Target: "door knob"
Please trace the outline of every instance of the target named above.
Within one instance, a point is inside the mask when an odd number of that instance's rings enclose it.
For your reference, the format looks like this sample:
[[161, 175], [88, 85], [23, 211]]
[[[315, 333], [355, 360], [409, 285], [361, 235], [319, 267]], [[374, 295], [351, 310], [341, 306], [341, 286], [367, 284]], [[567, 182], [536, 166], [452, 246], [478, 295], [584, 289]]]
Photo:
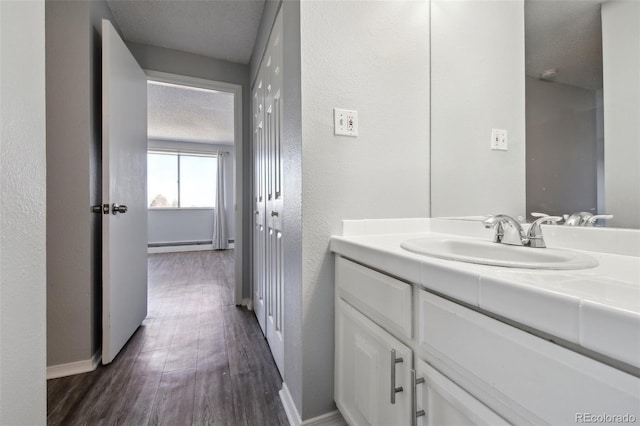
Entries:
[[109, 205], [107, 204], [101, 204], [97, 205], [93, 205], [92, 207], [92, 211], [93, 213], [102, 214], [108, 214], [109, 212]]
[[118, 213], [126, 213], [128, 209], [126, 205], [119, 205], [115, 203], [113, 203], [112, 206], [112, 214], [115, 215]]
[[276, 211], [272, 211], [271, 214], [272, 217], [276, 216], [275, 217], [279, 216], [279, 213]]

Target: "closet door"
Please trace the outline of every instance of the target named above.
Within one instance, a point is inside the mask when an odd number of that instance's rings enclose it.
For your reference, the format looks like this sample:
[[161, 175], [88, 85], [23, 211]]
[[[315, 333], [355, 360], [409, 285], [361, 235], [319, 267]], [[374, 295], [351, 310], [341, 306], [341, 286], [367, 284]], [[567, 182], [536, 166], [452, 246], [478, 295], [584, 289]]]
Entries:
[[279, 371], [283, 374], [284, 355], [283, 312], [283, 243], [285, 236], [283, 230], [283, 196], [282, 185], [283, 171], [281, 149], [282, 58], [282, 19], [280, 14], [276, 19], [252, 93], [253, 129], [254, 191], [255, 218], [253, 234], [253, 304], [258, 321], [267, 341]]
[[281, 374], [283, 374], [284, 352], [283, 315], [283, 242], [285, 236], [283, 232], [283, 210], [281, 136], [282, 50], [282, 22], [280, 14], [273, 27], [265, 57], [263, 61], [265, 68], [265, 125], [267, 165], [266, 169], [267, 193], [266, 214], [267, 234], [266, 254], [267, 302], [267, 338], [272, 354]]
[[266, 224], [265, 219], [266, 197], [265, 169], [266, 163], [264, 127], [264, 91], [263, 72], [261, 71], [254, 86], [252, 103], [253, 113], [253, 131], [252, 146], [254, 173], [254, 192], [253, 196], [254, 202], [253, 253], [253, 304], [256, 316], [263, 333], [266, 337], [266, 303], [267, 298], [266, 287], [265, 261], [266, 257]]

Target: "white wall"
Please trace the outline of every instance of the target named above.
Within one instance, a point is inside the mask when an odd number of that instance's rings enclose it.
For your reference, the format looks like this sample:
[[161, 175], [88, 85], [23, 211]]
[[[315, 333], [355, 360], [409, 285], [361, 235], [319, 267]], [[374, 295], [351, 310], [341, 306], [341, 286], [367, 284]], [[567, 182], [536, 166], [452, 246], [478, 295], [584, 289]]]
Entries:
[[[207, 241], [212, 240], [214, 213], [214, 209], [149, 209], [148, 214], [148, 243], [155, 243]], [[234, 146], [169, 141], [149, 140], [148, 144], [149, 148], [176, 150], [180, 149], [197, 152], [214, 152], [218, 150], [230, 153], [225, 158], [225, 206], [228, 239], [235, 239], [235, 185]]]
[[552, 215], [560, 215], [583, 211], [598, 213], [597, 184], [598, 164], [598, 140], [597, 115], [602, 110], [597, 108], [597, 91], [563, 84], [546, 82], [532, 77], [526, 77], [526, 183], [527, 187], [526, 194], [527, 212], [542, 212]]
[[100, 347], [101, 317], [101, 216], [91, 213], [90, 206], [101, 203], [101, 49], [100, 22], [102, 17], [111, 18], [110, 12], [104, 0], [84, 1], [68, 1], [46, 0], [47, 152], [47, 366], [90, 360]]
[[[301, 417], [306, 419], [333, 411], [334, 308], [334, 273], [333, 256], [328, 250], [329, 236], [340, 233], [342, 219], [410, 217], [427, 217], [429, 211], [429, 2], [402, 1], [340, 2], [304, 1], [300, 4], [302, 99], [302, 314], [302, 400]], [[333, 135], [333, 107], [358, 110], [360, 137], [354, 138]]]
[[605, 213], [614, 214], [614, 219], [607, 221], [608, 225], [619, 227], [640, 228], [640, 119], [640, 54], [640, 2], [627, 0], [610, 0], [602, 4], [603, 61], [605, 156]]
[[[431, 213], [432, 217], [475, 215], [504, 213], [516, 216], [525, 214], [525, 105], [524, 4], [522, 0], [505, 1], [477, 0], [446, 1], [433, 0], [431, 8], [432, 17], [431, 38], [432, 53], [431, 76], [432, 91], [431, 188]], [[492, 128], [508, 130], [508, 151], [491, 151], [490, 146]]]
[[47, 68], [47, 230], [47, 364], [54, 365], [89, 359], [97, 347], [92, 346], [96, 332], [91, 317], [92, 292], [90, 213], [89, 215], [91, 183], [90, 179], [91, 101], [88, 91], [90, 84], [90, 71], [89, 3], [76, 1], [60, 2], [47, 0], [46, 5]]
[[148, 224], [149, 244], [183, 243], [190, 242], [202, 242], [207, 241], [211, 244], [213, 232], [214, 209], [150, 209], [148, 212]]
[[0, 1], [0, 236], [0, 353], [0, 425], [33, 425], [46, 423], [46, 383], [45, 379], [46, 351], [46, 307], [45, 186], [46, 166], [45, 141], [45, 9], [43, 0], [23, 1]]

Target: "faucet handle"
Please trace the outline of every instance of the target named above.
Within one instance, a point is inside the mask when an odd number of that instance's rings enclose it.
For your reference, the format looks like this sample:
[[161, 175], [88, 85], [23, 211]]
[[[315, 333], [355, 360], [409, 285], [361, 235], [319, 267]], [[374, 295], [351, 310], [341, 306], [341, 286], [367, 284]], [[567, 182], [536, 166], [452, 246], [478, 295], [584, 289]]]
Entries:
[[545, 213], [537, 212], [533, 212], [529, 214], [535, 218], [537, 218], [548, 217], [549, 215]]
[[563, 217], [559, 216], [545, 216], [539, 218], [532, 223], [527, 235], [528, 241], [528, 246], [535, 248], [545, 248], [546, 246], [544, 241], [542, 232], [541, 225], [545, 223], [556, 223], [563, 220]]
[[536, 224], [539, 225], [545, 223], [556, 223], [565, 219], [561, 216], [554, 216], [546, 215], [541, 217], [540, 217], [532, 223], [532, 226]]
[[591, 227], [595, 226], [596, 221], [599, 219], [608, 220], [608, 219], [612, 219], [614, 216], [610, 214], [602, 214], [600, 215], [594, 215], [588, 218], [586, 222], [585, 221], [584, 226]]

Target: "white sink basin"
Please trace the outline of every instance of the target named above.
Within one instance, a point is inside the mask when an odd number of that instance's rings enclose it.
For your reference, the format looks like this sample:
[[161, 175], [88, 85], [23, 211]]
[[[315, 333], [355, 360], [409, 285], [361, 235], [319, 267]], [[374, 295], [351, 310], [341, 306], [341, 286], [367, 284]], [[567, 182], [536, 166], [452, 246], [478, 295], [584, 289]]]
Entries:
[[401, 243], [402, 248], [411, 252], [436, 258], [503, 267], [538, 269], [570, 270], [591, 268], [598, 265], [598, 261], [594, 258], [583, 253], [568, 250], [548, 248], [535, 248], [510, 245], [479, 240], [468, 239], [446, 238], [431, 237], [407, 240]]

